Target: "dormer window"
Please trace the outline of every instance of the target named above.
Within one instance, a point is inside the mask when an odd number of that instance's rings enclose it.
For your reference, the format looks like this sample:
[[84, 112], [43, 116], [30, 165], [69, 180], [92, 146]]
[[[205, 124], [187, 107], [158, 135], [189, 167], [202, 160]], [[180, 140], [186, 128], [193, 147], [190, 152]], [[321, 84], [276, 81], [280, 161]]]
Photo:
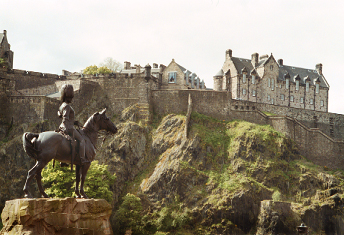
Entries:
[[296, 82], [296, 91], [300, 90], [299, 89], [299, 80], [294, 81]]
[[178, 72], [169, 72], [168, 75], [169, 83], [176, 83], [177, 73]]
[[286, 88], [288, 91], [289, 87], [289, 83], [290, 81], [288, 77], [286, 80]]
[[243, 83], [247, 83], [246, 82], [247, 77], [246, 79], [246, 73], [244, 73], [243, 76]]
[[252, 84], [255, 84], [255, 75], [252, 75]]
[[309, 92], [309, 88], [310, 86], [309, 82], [306, 82], [306, 92]]
[[319, 87], [320, 87], [318, 82], [316, 85], [316, 93], [319, 93]]

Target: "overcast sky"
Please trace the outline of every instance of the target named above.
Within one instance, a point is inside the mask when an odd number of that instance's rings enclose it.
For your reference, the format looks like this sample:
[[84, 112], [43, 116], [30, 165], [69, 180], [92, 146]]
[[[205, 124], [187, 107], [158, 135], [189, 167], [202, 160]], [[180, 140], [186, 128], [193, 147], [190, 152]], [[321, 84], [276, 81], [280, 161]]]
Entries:
[[1, 4], [0, 22], [3, 30], [7, 30], [7, 36], [14, 54], [14, 68], [40, 72], [61, 74], [63, 69], [71, 71], [79, 71], [90, 65], [98, 65], [107, 57], [111, 57], [121, 62], [129, 61], [133, 64], [145, 65], [155, 63], [168, 65], [173, 58], [181, 65], [204, 79], [207, 87], [213, 87], [213, 77], [221, 68], [224, 62], [226, 49], [232, 49], [233, 56], [250, 59], [252, 53], [257, 52], [261, 55], [272, 53], [276, 60], [282, 58], [285, 65], [314, 69], [317, 63], [322, 63], [324, 75], [330, 85], [329, 111], [344, 114], [344, 66], [344, 1], [294, 0], [266, 0], [262, 1], [256, 0], [159, 0], [89, 1], [81, 0], [4, 0]]

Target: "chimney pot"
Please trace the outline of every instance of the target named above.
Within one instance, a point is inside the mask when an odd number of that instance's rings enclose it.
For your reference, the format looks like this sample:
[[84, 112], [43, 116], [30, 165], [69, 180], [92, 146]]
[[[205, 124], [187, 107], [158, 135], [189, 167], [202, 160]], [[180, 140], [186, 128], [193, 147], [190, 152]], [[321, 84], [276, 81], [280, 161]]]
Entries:
[[157, 63], [153, 63], [153, 68], [158, 68], [158, 64]]
[[131, 63], [127, 61], [125, 61], [124, 64], [124, 69], [128, 70], [129, 69], [131, 68]]
[[281, 66], [283, 66], [283, 59], [278, 59], [278, 64]]
[[226, 52], [226, 58], [231, 58], [232, 56], [232, 50], [231, 49], [227, 49]]
[[253, 53], [251, 56], [251, 62], [253, 66], [253, 67], [257, 67], [258, 63], [259, 54], [257, 53]]
[[320, 63], [318, 64], [316, 64], [316, 69], [319, 75], [322, 75], [322, 64]]

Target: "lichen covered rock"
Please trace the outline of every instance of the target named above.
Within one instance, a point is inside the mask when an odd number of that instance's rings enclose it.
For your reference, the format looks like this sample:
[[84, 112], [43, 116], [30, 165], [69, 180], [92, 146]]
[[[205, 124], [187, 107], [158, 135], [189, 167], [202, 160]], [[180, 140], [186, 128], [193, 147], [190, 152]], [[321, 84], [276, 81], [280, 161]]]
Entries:
[[35, 235], [52, 234], [106, 234], [110, 235], [112, 232], [109, 220], [112, 210], [111, 205], [102, 199], [77, 199], [73, 198], [55, 199], [45, 199], [18, 199], [7, 201], [4, 209], [1, 215], [2, 218], [3, 228], [0, 233], [2, 235], [16, 234], [21, 235], [26, 235], [30, 234]]

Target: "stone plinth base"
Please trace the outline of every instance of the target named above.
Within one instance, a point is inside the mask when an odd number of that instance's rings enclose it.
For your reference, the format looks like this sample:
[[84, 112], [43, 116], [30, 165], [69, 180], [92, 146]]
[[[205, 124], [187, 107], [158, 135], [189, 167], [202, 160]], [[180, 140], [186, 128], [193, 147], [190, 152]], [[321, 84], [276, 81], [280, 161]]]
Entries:
[[111, 226], [109, 220], [112, 210], [111, 206], [106, 200], [100, 199], [77, 199], [73, 198], [53, 199], [45, 199], [18, 199], [7, 201], [1, 215], [3, 226], [4, 226], [0, 233], [0, 235], [10, 235], [15, 234], [26, 235], [75, 234], [112, 234]]

